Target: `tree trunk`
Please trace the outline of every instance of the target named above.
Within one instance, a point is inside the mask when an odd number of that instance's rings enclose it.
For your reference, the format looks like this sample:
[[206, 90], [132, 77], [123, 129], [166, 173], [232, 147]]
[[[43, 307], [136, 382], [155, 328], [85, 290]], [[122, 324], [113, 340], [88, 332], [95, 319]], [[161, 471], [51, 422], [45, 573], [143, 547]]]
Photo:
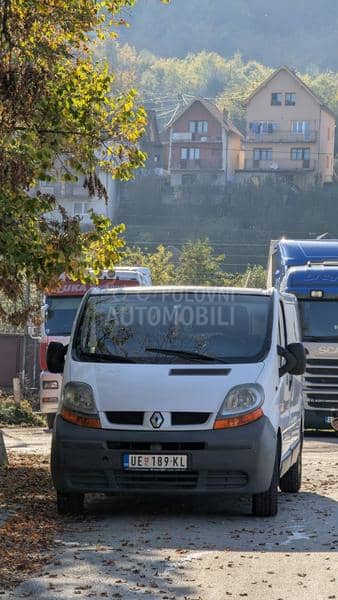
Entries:
[[5, 466], [8, 464], [8, 460], [7, 455], [6, 448], [4, 443], [2, 431], [0, 429], [0, 468], [1, 466]]

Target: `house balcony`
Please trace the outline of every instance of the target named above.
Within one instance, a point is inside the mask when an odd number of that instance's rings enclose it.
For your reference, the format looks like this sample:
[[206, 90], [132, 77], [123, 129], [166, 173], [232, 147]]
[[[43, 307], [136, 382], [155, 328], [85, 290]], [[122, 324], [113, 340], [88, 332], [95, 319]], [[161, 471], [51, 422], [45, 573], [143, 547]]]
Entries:
[[313, 130], [301, 133], [297, 133], [281, 131], [276, 130], [270, 133], [266, 132], [262, 133], [255, 133], [251, 131], [246, 135], [245, 141], [251, 143], [315, 143], [317, 140], [317, 131]]
[[295, 160], [295, 161], [283, 159], [274, 161], [247, 159], [245, 159], [244, 167], [244, 171], [258, 172], [271, 173], [271, 174], [285, 172], [301, 172], [299, 171], [307, 172], [316, 170], [317, 166], [317, 161], [313, 159]]
[[52, 182], [40, 182], [38, 187], [39, 191], [43, 194], [49, 194], [55, 196], [56, 199], [71, 198], [83, 198], [85, 199], [89, 197], [88, 190], [81, 185], [81, 183], [73, 183], [56, 181]]
[[206, 133], [201, 133], [193, 132], [195, 133], [187, 132], [174, 132], [172, 135], [172, 143], [183, 142], [190, 142], [195, 143], [193, 142], [210, 143], [217, 143], [221, 144], [222, 140], [221, 136], [211, 136]]
[[183, 171], [214, 171], [221, 170], [222, 168], [221, 160], [212, 162], [205, 160], [201, 159], [195, 160], [185, 160], [181, 159], [180, 161], [175, 161], [170, 169], [174, 170]]

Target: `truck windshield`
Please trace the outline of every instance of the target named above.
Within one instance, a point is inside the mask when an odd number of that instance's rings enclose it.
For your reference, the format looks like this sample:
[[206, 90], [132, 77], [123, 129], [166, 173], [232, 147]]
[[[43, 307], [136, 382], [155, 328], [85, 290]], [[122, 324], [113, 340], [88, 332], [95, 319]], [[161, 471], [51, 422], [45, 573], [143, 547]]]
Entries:
[[101, 295], [89, 297], [87, 301], [75, 334], [73, 349], [74, 359], [95, 362], [119, 362], [157, 363], [232, 362], [257, 362], [263, 358], [270, 344], [272, 300], [269, 296], [205, 292], [176, 292]]
[[325, 300], [299, 300], [300, 313], [301, 319], [303, 340], [314, 341], [338, 341], [338, 301]]
[[48, 336], [54, 336], [58, 335], [63, 336], [70, 335], [72, 326], [75, 318], [78, 307], [82, 299], [82, 296], [78, 297], [77, 296], [69, 297], [60, 297], [48, 296], [45, 303], [49, 306], [46, 312], [45, 325], [45, 331]]

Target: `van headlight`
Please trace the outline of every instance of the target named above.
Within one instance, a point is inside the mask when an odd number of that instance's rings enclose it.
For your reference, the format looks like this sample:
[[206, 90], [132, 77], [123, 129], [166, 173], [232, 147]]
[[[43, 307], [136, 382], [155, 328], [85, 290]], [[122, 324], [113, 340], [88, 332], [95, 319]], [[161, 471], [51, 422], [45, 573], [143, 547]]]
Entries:
[[264, 392], [262, 387], [257, 384], [246, 384], [233, 387], [228, 393], [216, 418], [221, 418], [226, 416], [250, 412], [260, 407], [264, 401]]
[[80, 382], [69, 382], [64, 387], [62, 395], [62, 407], [66, 408], [73, 411], [86, 414], [97, 414], [97, 410], [92, 389], [90, 385]]

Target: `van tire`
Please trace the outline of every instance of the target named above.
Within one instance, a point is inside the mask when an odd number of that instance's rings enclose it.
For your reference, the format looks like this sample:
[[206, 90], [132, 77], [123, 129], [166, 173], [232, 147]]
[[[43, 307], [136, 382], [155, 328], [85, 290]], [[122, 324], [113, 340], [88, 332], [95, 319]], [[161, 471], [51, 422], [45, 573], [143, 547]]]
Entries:
[[252, 500], [252, 511], [255, 517], [269, 517], [276, 516], [278, 512], [278, 489], [280, 469], [280, 455], [278, 447], [277, 449], [271, 483], [269, 489], [265, 492], [254, 494]]
[[84, 494], [78, 493], [66, 493], [57, 491], [57, 510], [58, 514], [63, 515], [75, 515], [83, 513], [84, 499]]
[[302, 481], [302, 448], [301, 446], [298, 456], [297, 460], [285, 474], [281, 477], [279, 487], [282, 492], [291, 493], [296, 493], [300, 490]]
[[55, 419], [56, 415], [55, 413], [47, 413], [46, 415], [47, 425], [49, 430], [53, 429]]

